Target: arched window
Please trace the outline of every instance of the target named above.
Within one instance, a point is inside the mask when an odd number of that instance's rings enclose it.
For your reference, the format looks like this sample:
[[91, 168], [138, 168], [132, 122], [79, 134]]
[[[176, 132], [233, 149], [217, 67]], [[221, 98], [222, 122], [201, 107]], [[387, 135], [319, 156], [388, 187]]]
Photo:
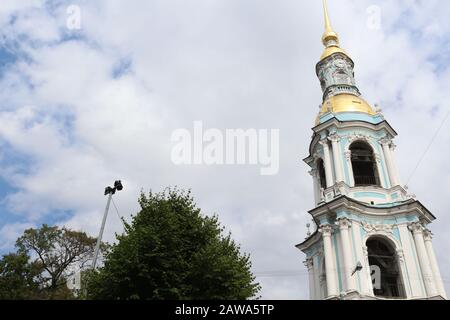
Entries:
[[380, 181], [378, 173], [377, 166], [373, 150], [370, 145], [364, 142], [359, 141], [354, 143], [350, 146], [352, 167], [353, 169], [355, 184], [355, 186], [369, 186], [373, 185], [380, 186]]
[[381, 237], [373, 237], [368, 239], [366, 245], [367, 244], [369, 264], [372, 270], [375, 270], [380, 273], [374, 277], [380, 276], [379, 281], [374, 280], [374, 295], [385, 298], [404, 298], [405, 294], [396, 252], [394, 247], [390, 242], [390, 241]]
[[326, 177], [325, 169], [323, 160], [321, 159], [319, 159], [317, 163], [317, 167], [319, 175], [320, 183], [321, 188], [325, 189], [327, 188]]

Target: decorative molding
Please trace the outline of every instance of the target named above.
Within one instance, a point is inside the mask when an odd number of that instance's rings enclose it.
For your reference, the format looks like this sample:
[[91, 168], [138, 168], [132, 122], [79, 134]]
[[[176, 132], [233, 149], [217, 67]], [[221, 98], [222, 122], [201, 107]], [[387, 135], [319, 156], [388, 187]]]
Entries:
[[366, 245], [365, 244], [362, 248], [363, 252], [363, 256], [367, 259], [368, 259], [368, 249]]
[[405, 259], [404, 261], [404, 253], [403, 249], [398, 249], [396, 250], [397, 256], [397, 258], [400, 263], [404, 263]]
[[341, 185], [337, 184], [336, 183], [333, 187], [333, 191], [334, 193], [333, 197], [336, 197], [342, 195], [342, 191], [345, 191], [341, 189]]
[[404, 189], [406, 192], [406, 198], [409, 199], [416, 199], [416, 195], [411, 193], [409, 193], [409, 188], [406, 184], [404, 187]]
[[319, 230], [320, 234], [321, 232], [324, 237], [327, 237], [325, 236], [331, 237], [332, 233], [333, 233], [334, 229], [332, 225], [322, 225]]
[[338, 134], [334, 133], [332, 135], [331, 133], [328, 137], [328, 140], [334, 143], [338, 143], [341, 139], [341, 138]]
[[375, 159], [377, 163], [381, 163], [382, 162], [382, 158], [380, 154], [378, 153], [374, 153]]
[[322, 186], [320, 189], [320, 196], [321, 202], [325, 202], [326, 200], [325, 190]]
[[312, 170], [308, 172], [313, 178], [317, 178], [318, 176], [318, 170], [316, 169], [312, 169]]
[[390, 146], [392, 151], [395, 151], [397, 147], [398, 146], [394, 143], [392, 141]]
[[351, 144], [356, 141], [362, 141], [366, 142], [370, 144], [370, 139], [367, 135], [357, 133], [359, 134], [354, 133], [354, 134], [348, 136], [348, 139], [350, 143]]
[[349, 162], [351, 161], [352, 153], [351, 151], [346, 151], [344, 154], [347, 161]]
[[389, 146], [392, 142], [392, 140], [386, 137], [384, 137], [380, 139], [379, 142], [382, 146], [386, 146], [390, 147]]
[[330, 127], [328, 130], [328, 134], [329, 136], [332, 135], [336, 135], [338, 134], [338, 130], [337, 127], [333, 126], [334, 127]]
[[377, 104], [374, 104], [375, 110], [375, 111], [377, 114], [381, 114], [383, 111], [381, 107]]
[[419, 222], [413, 222], [415, 223], [411, 223], [408, 225], [408, 229], [414, 233], [412, 234], [423, 234], [424, 229], [425, 229], [421, 223]]
[[393, 229], [395, 226], [396, 225], [378, 224], [370, 224], [366, 222], [363, 222], [362, 225], [364, 230], [369, 234], [384, 233], [393, 235]]
[[431, 231], [425, 228], [423, 232], [424, 237], [424, 241], [432, 241], [433, 237], [433, 235]]
[[321, 156], [319, 152], [315, 152], [313, 155], [314, 161], [318, 161], [316, 160], [321, 159]]
[[319, 144], [323, 146], [323, 147], [327, 146], [325, 147], [329, 147], [328, 142], [328, 138], [326, 138], [324, 139], [319, 141]]
[[352, 224], [350, 220], [349, 219], [344, 217], [345, 218], [339, 218], [335, 223], [341, 230], [350, 228]]
[[313, 260], [312, 258], [309, 258], [304, 261], [304, 265], [307, 267], [308, 271], [311, 271], [313, 269], [314, 265]]

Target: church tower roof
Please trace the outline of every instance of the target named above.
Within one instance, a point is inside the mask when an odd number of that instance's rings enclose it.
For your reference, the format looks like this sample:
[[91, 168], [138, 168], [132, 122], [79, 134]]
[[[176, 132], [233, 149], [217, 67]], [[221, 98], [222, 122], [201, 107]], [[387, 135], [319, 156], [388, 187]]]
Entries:
[[325, 23], [325, 31], [322, 37], [322, 42], [325, 47], [325, 51], [322, 55], [320, 61], [326, 58], [334, 53], [338, 52], [346, 54], [344, 50], [340, 48], [339, 41], [339, 37], [337, 33], [333, 30], [329, 16], [327, 2], [327, 0], [323, 0], [324, 13]]
[[337, 33], [332, 27], [328, 9], [327, 0], [323, 0], [325, 30], [322, 38], [322, 42], [325, 47], [325, 49], [316, 68], [317, 73], [323, 90], [323, 99], [317, 122], [318, 125], [322, 116], [330, 113], [334, 114], [345, 113], [357, 113], [365, 115], [374, 116], [376, 113], [370, 105], [362, 98], [354, 78], [354, 63], [347, 53], [340, 47], [340, 41]]

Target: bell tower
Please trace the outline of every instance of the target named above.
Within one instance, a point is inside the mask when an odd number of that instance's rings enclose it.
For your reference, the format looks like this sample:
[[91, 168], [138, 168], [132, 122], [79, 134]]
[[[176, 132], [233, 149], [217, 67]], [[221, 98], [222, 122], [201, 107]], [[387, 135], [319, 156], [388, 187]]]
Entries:
[[309, 156], [304, 160], [311, 168], [315, 199], [315, 208], [309, 211], [317, 227], [316, 231], [297, 247], [307, 256], [305, 262], [309, 276], [310, 299], [447, 299], [446, 294], [433, 247], [430, 225], [436, 218], [428, 209], [402, 186], [396, 163], [394, 138], [398, 135], [383, 116], [380, 110], [371, 106], [362, 98], [354, 77], [354, 62], [341, 47], [338, 35], [331, 26], [326, 0], [323, 0], [325, 21], [325, 32], [322, 38], [325, 49], [316, 67], [316, 72], [323, 90], [323, 97], [309, 149]]

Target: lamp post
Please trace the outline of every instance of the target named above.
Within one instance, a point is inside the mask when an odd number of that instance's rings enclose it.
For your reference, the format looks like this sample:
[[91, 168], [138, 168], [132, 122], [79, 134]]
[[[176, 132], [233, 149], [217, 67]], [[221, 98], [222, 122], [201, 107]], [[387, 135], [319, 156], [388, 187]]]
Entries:
[[105, 188], [105, 191], [104, 196], [108, 195], [107, 205], [106, 206], [100, 231], [97, 241], [95, 249], [94, 258], [93, 262], [92, 267], [95, 270], [99, 252], [100, 247], [103, 234], [109, 210], [110, 204], [112, 200], [112, 196], [117, 192], [115, 191], [119, 191], [123, 190], [123, 186], [120, 180], [116, 180], [114, 184], [114, 188], [109, 186]]

